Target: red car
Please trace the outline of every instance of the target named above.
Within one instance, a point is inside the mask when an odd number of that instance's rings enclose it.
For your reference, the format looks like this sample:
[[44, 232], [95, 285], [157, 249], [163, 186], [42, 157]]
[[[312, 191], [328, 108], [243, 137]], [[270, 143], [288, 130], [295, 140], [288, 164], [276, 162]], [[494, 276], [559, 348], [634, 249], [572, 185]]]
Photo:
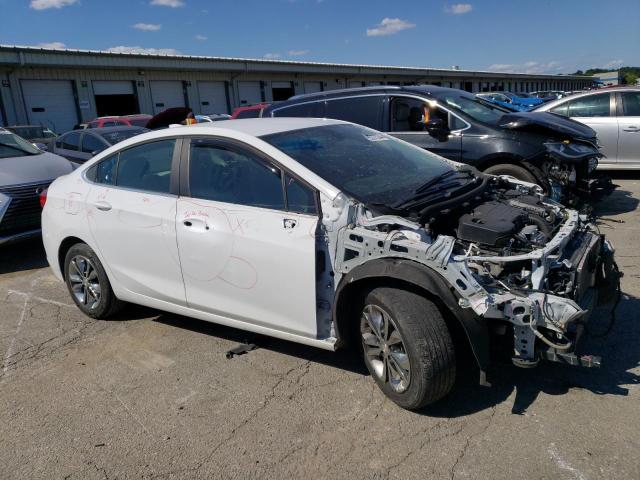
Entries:
[[231, 116], [231, 119], [256, 118], [262, 117], [262, 111], [271, 104], [265, 103], [255, 104], [255, 105], [239, 107], [234, 110]]
[[147, 123], [152, 117], [152, 115], [142, 114], [136, 114], [134, 115], [116, 116], [100, 117], [88, 122], [86, 128], [99, 128], [117, 126], [136, 126], [145, 127]]

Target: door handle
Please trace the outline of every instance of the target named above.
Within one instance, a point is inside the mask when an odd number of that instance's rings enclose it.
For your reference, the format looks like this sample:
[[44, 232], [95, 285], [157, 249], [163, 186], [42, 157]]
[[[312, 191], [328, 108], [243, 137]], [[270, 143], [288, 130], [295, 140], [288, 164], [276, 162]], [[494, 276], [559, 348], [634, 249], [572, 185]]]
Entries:
[[634, 126], [629, 126], [629, 127], [624, 129], [624, 131], [629, 132], [640, 132], [640, 127]]
[[297, 224], [297, 220], [288, 218], [284, 218], [286, 219], [283, 219], [283, 227], [286, 229], [291, 229], [295, 228]]
[[184, 226], [189, 228], [193, 227], [193, 231], [207, 231], [211, 229], [211, 228], [207, 222], [201, 219], [195, 218], [197, 219], [186, 219], [182, 222]]
[[112, 209], [112, 205], [109, 203], [105, 201], [99, 201], [94, 204], [94, 206], [99, 210], [104, 211], [108, 211]]

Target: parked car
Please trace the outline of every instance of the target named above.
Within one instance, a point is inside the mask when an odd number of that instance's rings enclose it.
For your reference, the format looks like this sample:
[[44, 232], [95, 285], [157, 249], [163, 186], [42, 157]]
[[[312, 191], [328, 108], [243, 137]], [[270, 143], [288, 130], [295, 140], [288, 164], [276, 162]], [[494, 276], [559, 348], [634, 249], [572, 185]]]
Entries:
[[463, 162], [494, 175], [510, 175], [520, 180], [540, 184], [553, 199], [576, 206], [585, 199], [595, 199], [594, 194], [609, 191], [610, 183], [596, 183], [591, 176], [597, 165], [600, 154], [596, 145], [596, 134], [592, 129], [574, 121], [549, 114], [522, 112], [510, 112], [464, 91], [428, 85], [396, 87], [390, 86], [337, 90], [297, 96], [265, 109], [262, 117], [326, 117], [355, 122], [390, 134], [452, 160]]
[[160, 130], [123, 141], [51, 185], [43, 212], [43, 237], [48, 261], [56, 277], [65, 281], [72, 299], [85, 315], [100, 319], [112, 316], [126, 301], [330, 350], [359, 344], [368, 370], [383, 392], [401, 407], [417, 409], [446, 395], [453, 386], [457, 368], [468, 369], [471, 365], [457, 365], [460, 346], [454, 345], [452, 329], [465, 331], [485, 382], [492, 334], [509, 341], [507, 352], [517, 366], [530, 367], [545, 359], [597, 367], [599, 358], [574, 355], [576, 323], [584, 323], [595, 301], [595, 290], [615, 291], [617, 278], [610, 244], [575, 211], [546, 200], [535, 186], [510, 179], [485, 175], [470, 167], [445, 161], [440, 157], [382, 133], [351, 123], [319, 119], [258, 119]]
[[541, 91], [531, 92], [531, 95], [540, 99], [545, 102], [550, 101], [557, 99], [562, 98], [568, 95], [568, 92], [553, 90], [547, 91]]
[[511, 92], [492, 92], [495, 93], [500, 93], [508, 97], [512, 104], [526, 107], [530, 108], [534, 107], [543, 103], [543, 100], [534, 96], [533, 94], [523, 97]]
[[529, 106], [521, 105], [516, 103], [512, 103], [511, 99], [507, 96], [501, 93], [497, 93], [481, 93], [477, 94], [477, 97], [500, 106], [506, 110], [515, 112], [520, 111], [528, 111], [532, 108]]
[[124, 140], [148, 131], [146, 128], [130, 126], [117, 126], [115, 127], [105, 127], [93, 129], [77, 130], [73, 130], [62, 135], [56, 139], [53, 150], [57, 154], [77, 163], [83, 163], [97, 154], [115, 144]]
[[605, 157], [599, 163], [599, 169], [640, 169], [640, 88], [634, 87], [619, 87], [590, 91], [573, 95], [543, 105], [535, 111], [542, 112], [548, 112], [573, 119], [588, 126], [596, 131], [601, 150]]
[[263, 110], [271, 104], [266, 103], [254, 104], [256, 105], [238, 107], [232, 112], [231, 119], [260, 118], [262, 115]]
[[51, 153], [42, 151], [26, 140], [6, 129], [0, 128], [0, 245], [40, 235], [40, 218], [41, 214], [40, 197], [53, 180], [72, 171], [73, 167], [67, 160]]
[[225, 114], [210, 114], [208, 115], [195, 115], [195, 120], [196, 118], [197, 123], [210, 123], [218, 121], [227, 120], [231, 119], [231, 115]]
[[46, 127], [35, 125], [24, 125], [20, 126], [13, 126], [3, 127], [7, 130], [38, 146], [40, 148], [46, 151], [50, 150], [57, 135], [57, 134]]
[[145, 127], [149, 121], [154, 116], [146, 114], [134, 114], [136, 115], [116, 116], [100, 117], [89, 122], [88, 122], [84, 128], [101, 128], [119, 126], [134, 126]]

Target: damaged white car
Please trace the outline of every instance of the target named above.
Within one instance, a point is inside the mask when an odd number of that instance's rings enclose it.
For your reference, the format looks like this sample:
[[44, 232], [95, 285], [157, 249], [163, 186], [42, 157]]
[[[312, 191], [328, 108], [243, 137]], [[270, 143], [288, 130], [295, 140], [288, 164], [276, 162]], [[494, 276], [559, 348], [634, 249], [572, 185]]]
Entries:
[[50, 186], [43, 214], [43, 236], [49, 262], [55, 274], [66, 283], [76, 305], [91, 318], [112, 316], [126, 301], [326, 349], [354, 345], [360, 348], [369, 371], [385, 394], [403, 408], [416, 409], [444, 397], [453, 386], [456, 370], [455, 332], [463, 331], [480, 369], [480, 381], [485, 384], [491, 349], [507, 340], [514, 364], [529, 368], [544, 359], [597, 367], [599, 358], [575, 353], [577, 338], [601, 290], [610, 297], [617, 290], [618, 276], [611, 246], [585, 217], [541, 196], [539, 187], [504, 177], [485, 176], [467, 165], [454, 163], [382, 133], [345, 122], [314, 119], [278, 118], [228, 121], [151, 132], [120, 143]]

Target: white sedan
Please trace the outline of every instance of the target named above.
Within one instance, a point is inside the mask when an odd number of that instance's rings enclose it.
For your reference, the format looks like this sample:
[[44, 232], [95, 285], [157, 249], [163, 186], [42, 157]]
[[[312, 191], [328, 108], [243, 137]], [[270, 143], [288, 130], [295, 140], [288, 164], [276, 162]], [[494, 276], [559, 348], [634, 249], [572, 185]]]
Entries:
[[[542, 198], [536, 186], [485, 175], [378, 132], [346, 122], [322, 119], [275, 118], [225, 121], [156, 131], [136, 136], [105, 150], [70, 174], [56, 180], [48, 190], [42, 218], [43, 236], [48, 260], [55, 275], [65, 282], [74, 301], [86, 315], [99, 319], [115, 315], [126, 301], [330, 350], [349, 344], [359, 347], [370, 373], [386, 395], [403, 408], [417, 409], [446, 395], [454, 384], [456, 367], [455, 331], [465, 332], [484, 383], [488, 364], [490, 323], [512, 324], [513, 344], [510, 349], [515, 365], [531, 367], [542, 358], [567, 360], [572, 351], [571, 326], [586, 313], [577, 303], [594, 285], [596, 273], [581, 273], [579, 279], [559, 251], [576, 259], [598, 257], [607, 247], [574, 213]], [[544, 315], [537, 306], [544, 296]]]

